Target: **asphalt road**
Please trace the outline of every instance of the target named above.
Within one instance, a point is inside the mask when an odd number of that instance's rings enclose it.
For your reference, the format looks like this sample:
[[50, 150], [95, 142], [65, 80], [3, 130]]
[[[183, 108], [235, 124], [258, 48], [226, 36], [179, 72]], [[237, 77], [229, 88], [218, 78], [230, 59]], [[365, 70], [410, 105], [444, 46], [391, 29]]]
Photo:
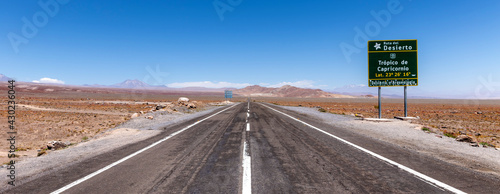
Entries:
[[45, 175], [7, 191], [7, 193], [50, 193], [55, 191], [65, 193], [450, 193], [463, 191], [469, 193], [498, 193], [500, 189], [500, 182], [497, 178], [454, 165], [367, 137], [356, 134], [346, 129], [336, 128], [304, 115], [267, 104], [252, 103], [240, 103], [230, 107], [224, 107], [214, 113], [166, 128], [160, 135], [107, 153], [95, 153], [94, 157], [53, 173]]

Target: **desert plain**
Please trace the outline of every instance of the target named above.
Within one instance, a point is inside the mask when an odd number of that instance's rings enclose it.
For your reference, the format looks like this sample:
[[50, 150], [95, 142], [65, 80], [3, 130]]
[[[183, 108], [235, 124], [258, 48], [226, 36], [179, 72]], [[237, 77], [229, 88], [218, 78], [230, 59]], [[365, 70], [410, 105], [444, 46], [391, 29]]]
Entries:
[[[36, 84], [20, 82], [15, 84], [16, 98], [16, 119], [15, 126], [17, 130], [16, 143], [16, 154], [20, 158], [40, 156], [50, 151], [47, 146], [52, 141], [62, 142], [70, 146], [90, 140], [94, 137], [131, 119], [132, 115], [136, 112], [138, 116], [144, 116], [144, 114], [155, 110], [158, 105], [164, 106], [165, 114], [188, 113], [196, 112], [203, 109], [207, 104], [224, 100], [219, 93], [207, 92], [194, 92], [184, 91], [180, 92], [170, 91], [146, 90], [111, 88], [94, 88], [90, 87]], [[3, 83], [0, 87], [0, 93], [6, 94], [0, 96], [0, 126], [4, 132], [0, 136], [3, 140], [8, 138], [6, 131], [9, 126], [7, 118], [7, 84]], [[11, 160], [7, 157], [10, 144], [6, 141], [0, 141], [0, 147], [5, 148], [0, 150], [0, 162], [4, 164]], [[187, 97], [197, 107], [191, 108], [178, 104], [178, 97]]]
[[[460, 135], [466, 135], [472, 138], [472, 142], [476, 143], [482, 147], [496, 147], [500, 146], [500, 100], [482, 100], [460, 99], [408, 99], [407, 116], [419, 118], [414, 120], [409, 120], [409, 122], [422, 125], [421, 129], [425, 132], [434, 133], [451, 138], [455, 138]], [[378, 102], [377, 98], [356, 98], [338, 99], [316, 98], [255, 98], [253, 100], [273, 103], [278, 105], [291, 106], [316, 107], [320, 112], [328, 112], [334, 114], [349, 115], [364, 118], [378, 118]], [[383, 98], [381, 107], [382, 109], [382, 118], [404, 117], [404, 99]]]
[[[166, 106], [165, 114], [188, 113], [197, 112], [207, 106], [224, 100], [222, 91], [207, 91], [203, 92], [183, 91], [106, 88], [59, 85], [50, 85], [27, 83], [16, 83], [16, 125], [18, 134], [16, 144], [16, 151], [20, 158], [41, 156], [49, 152], [47, 144], [52, 141], [59, 141], [71, 146], [91, 139], [131, 119], [132, 115], [141, 116], [145, 113], [154, 111], [158, 105]], [[500, 100], [468, 100], [426, 99], [408, 99], [408, 116], [420, 118], [409, 122], [421, 125], [422, 132], [431, 133], [448, 138], [454, 138], [460, 135], [467, 135], [480, 147], [500, 147]], [[318, 111], [364, 118], [374, 118], [378, 116], [377, 99], [365, 96], [356, 98], [296, 98], [274, 97], [252, 97], [252, 101], [273, 103], [279, 105], [292, 106], [315, 107]], [[382, 103], [382, 118], [393, 118], [397, 116], [404, 116], [404, 105], [402, 99], [383, 98]], [[3, 83], [0, 87], [0, 100], [0, 126], [4, 129], [8, 129], [7, 114], [7, 85]], [[5, 163], [11, 160], [7, 156], [8, 141], [0, 141], [0, 147], [3, 147], [0, 154], [0, 162]], [[189, 98], [195, 107], [182, 106], [177, 102], [180, 96]], [[246, 101], [247, 97], [236, 94], [232, 101]], [[7, 134], [2, 132], [1, 137], [6, 140]]]

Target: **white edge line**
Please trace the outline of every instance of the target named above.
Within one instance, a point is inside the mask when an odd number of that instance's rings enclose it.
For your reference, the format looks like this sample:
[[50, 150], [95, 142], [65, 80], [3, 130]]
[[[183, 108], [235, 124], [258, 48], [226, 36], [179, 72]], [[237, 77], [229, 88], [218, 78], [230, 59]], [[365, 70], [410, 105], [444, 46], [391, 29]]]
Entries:
[[237, 105], [236, 103], [235, 105], [231, 106], [220, 111], [214, 114], [196, 122], [178, 131], [173, 133], [166, 137], [152, 144], [121, 159], [101, 169], [90, 174], [71, 183], [55, 191], [51, 192], [51, 194], [58, 194], [67, 190], [103, 172], [129, 159], [155, 146], [186, 130], [194, 126], [199, 123], [212, 117], [233, 107]]
[[462, 191], [435, 179], [423, 174], [403, 165], [377, 154], [364, 148], [350, 142], [320, 129], [305, 122], [297, 119], [291, 116], [267, 106], [268, 105], [260, 104], [288, 117], [312, 128], [317, 130], [342, 142], [349, 145], [354, 147], [375, 157], [381, 160], [393, 165], [414, 175], [428, 183], [431, 183], [440, 187], [448, 190], [455, 193], [466, 193]]
[[242, 194], [250, 194], [252, 193], [251, 188], [251, 157], [248, 151], [248, 146], [246, 142], [247, 141], [244, 141], [243, 152], [243, 156], [242, 163], [243, 171], [242, 190]]
[[246, 131], [250, 131], [250, 123], [247, 123], [246, 127]]

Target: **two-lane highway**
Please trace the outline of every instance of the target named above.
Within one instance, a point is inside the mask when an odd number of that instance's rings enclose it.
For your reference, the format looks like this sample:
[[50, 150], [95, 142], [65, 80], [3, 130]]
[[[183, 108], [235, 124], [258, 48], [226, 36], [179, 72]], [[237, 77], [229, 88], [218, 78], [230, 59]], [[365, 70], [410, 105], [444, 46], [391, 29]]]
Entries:
[[500, 191], [500, 184], [497, 178], [482, 174], [406, 150], [396, 146], [354, 133], [348, 129], [335, 128], [314, 118], [268, 104], [249, 102], [221, 108], [213, 113], [172, 126], [167, 127], [161, 135], [121, 148], [109, 153], [92, 153], [96, 156], [64, 169], [45, 175], [7, 191], [11, 193], [189, 193], [389, 193], [452, 193], [469, 192], [494, 193]]

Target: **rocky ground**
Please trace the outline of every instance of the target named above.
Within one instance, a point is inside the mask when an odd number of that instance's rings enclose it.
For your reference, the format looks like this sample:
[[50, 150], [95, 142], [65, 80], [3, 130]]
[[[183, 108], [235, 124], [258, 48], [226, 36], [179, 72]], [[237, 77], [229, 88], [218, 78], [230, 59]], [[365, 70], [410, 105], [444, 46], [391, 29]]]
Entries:
[[[410, 99], [408, 102], [408, 116], [420, 118], [409, 122], [422, 125], [421, 129], [426, 131], [453, 138], [459, 137], [457, 140], [465, 141], [472, 146], [491, 147], [500, 147], [500, 101], [496, 100], [484, 100], [480, 101], [468, 100], [440, 100], [428, 99], [424, 100], [416, 99]], [[367, 118], [374, 118], [378, 117], [378, 107], [377, 99], [368, 99], [364, 98], [350, 99], [316, 99], [312, 98], [308, 99], [290, 98], [254, 98], [254, 100], [273, 103], [279, 105], [309, 107], [314, 107], [319, 111], [332, 113], [342, 115], [349, 115]], [[382, 104], [382, 118], [391, 118], [404, 116], [404, 105], [402, 99], [383, 99]]]
[[[16, 154], [22, 159], [28, 157], [36, 157], [47, 153], [53, 150], [75, 145], [89, 140], [104, 133], [110, 129], [119, 126], [133, 118], [152, 120], [156, 120], [160, 117], [169, 117], [167, 115], [180, 115], [197, 112], [206, 109], [212, 101], [193, 101], [186, 98], [181, 98], [181, 100], [166, 100], [146, 99], [145, 101], [131, 100], [111, 100], [96, 98], [66, 98], [62, 99], [46, 97], [24, 97], [15, 100], [17, 104], [16, 115], [16, 125], [18, 134], [16, 144]], [[4, 129], [8, 129], [6, 103], [0, 104], [0, 126]], [[0, 162], [4, 164], [9, 161], [7, 148], [0, 151]], [[7, 141], [0, 141], [0, 147], [8, 148], [9, 146]], [[3, 139], [7, 139], [7, 133], [0, 134]], [[7, 101], [3, 97], [2, 102]]]
[[[171, 108], [177, 110], [170, 112], [166, 107], [157, 111], [149, 111], [136, 117], [129, 119], [125, 122], [113, 127], [107, 129], [90, 137], [84, 141], [79, 141], [68, 147], [64, 141], [55, 141], [45, 142], [41, 151], [45, 154], [40, 154], [40, 150], [32, 155], [24, 156], [16, 161], [16, 169], [23, 169], [17, 171], [16, 180], [20, 180], [20, 182], [26, 182], [51, 171], [54, 171], [93, 156], [97, 153], [103, 153], [108, 152], [126, 145], [141, 141], [154, 136], [162, 132], [162, 128], [200, 116], [211, 113], [219, 107], [227, 103], [211, 103], [203, 105], [203, 108], [197, 107], [196, 111], [183, 105], [183, 103], [171, 103], [176, 105]], [[0, 169], [1, 174], [8, 174], [5, 164]], [[8, 177], [0, 177], [0, 181], [5, 182]], [[52, 146], [52, 149], [47, 149], [47, 146]]]
[[390, 122], [379, 122], [367, 121], [357, 117], [349, 115], [329, 114], [331, 113], [321, 112], [316, 108], [302, 107], [282, 106], [282, 108], [292, 110], [300, 113], [309, 115], [333, 126], [349, 129], [356, 133], [362, 134], [367, 137], [378, 139], [412, 151], [416, 151], [423, 154], [470, 169], [500, 177], [500, 149], [494, 148], [490, 146], [473, 147], [466, 143], [458, 141], [454, 138], [449, 137], [430, 131], [422, 130], [423, 125], [407, 122], [409, 121], [394, 120]]

